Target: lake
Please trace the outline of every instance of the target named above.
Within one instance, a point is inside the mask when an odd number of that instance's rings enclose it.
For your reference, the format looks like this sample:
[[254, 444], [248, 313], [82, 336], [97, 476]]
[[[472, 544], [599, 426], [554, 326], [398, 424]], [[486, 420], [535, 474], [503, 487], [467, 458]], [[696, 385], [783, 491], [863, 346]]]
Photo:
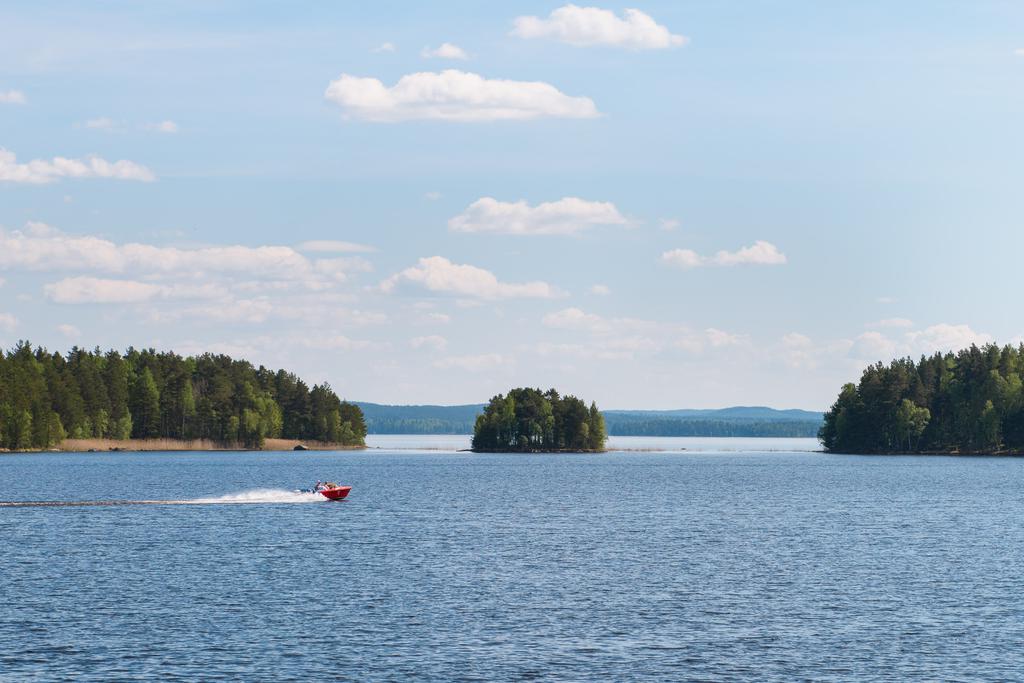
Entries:
[[[762, 440], [738, 450], [698, 448], [692, 439], [677, 439], [659, 452], [614, 452], [596, 455], [513, 455], [404, 450], [401, 443], [367, 452], [26, 454], [0, 456], [0, 501], [160, 500], [168, 503], [71, 507], [0, 507], [0, 681], [159, 679], [163, 680], [550, 681], [632, 680], [777, 681], [1008, 680], [1024, 671], [1024, 524], [1024, 458], [846, 456], [772, 449], [784, 440]], [[349, 500], [333, 504], [291, 492], [320, 478], [354, 485]]]

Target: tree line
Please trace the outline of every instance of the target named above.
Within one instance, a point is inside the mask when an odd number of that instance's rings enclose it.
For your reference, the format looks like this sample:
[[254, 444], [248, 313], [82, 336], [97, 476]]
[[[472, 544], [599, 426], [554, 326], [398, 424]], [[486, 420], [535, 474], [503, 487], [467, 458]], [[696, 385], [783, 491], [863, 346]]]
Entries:
[[310, 387], [293, 374], [282, 370], [274, 371], [223, 355], [205, 354], [188, 358], [173, 353], [129, 348], [126, 353], [74, 348], [65, 355], [34, 348], [25, 340], [6, 353], [0, 353], [0, 447], [14, 450], [51, 447], [66, 439], [106, 438], [120, 440], [131, 438], [207, 439], [221, 444], [257, 448], [268, 438], [315, 440], [347, 445], [363, 445], [366, 428], [360, 407], [340, 400], [327, 383]]
[[820, 420], [769, 420], [745, 419], [654, 418], [646, 419], [630, 417], [626, 418], [615, 414], [605, 414], [609, 433], [618, 436], [662, 436], [685, 437], [813, 437], [817, 435], [821, 424]]
[[474, 451], [532, 452], [555, 451], [601, 451], [605, 449], [606, 435], [604, 419], [594, 402], [588, 407], [584, 402], [571, 395], [561, 396], [554, 388], [542, 393], [541, 389], [515, 388], [506, 394], [493, 397], [475, 421], [472, 445]]
[[922, 356], [918, 362], [908, 358], [894, 360], [888, 365], [877, 363], [866, 368], [857, 384], [849, 383], [843, 386], [835, 403], [826, 414], [819, 436], [826, 451], [851, 453], [922, 452], [959, 452], [963, 453], [1024, 452], [1024, 346], [972, 346], [959, 352]]

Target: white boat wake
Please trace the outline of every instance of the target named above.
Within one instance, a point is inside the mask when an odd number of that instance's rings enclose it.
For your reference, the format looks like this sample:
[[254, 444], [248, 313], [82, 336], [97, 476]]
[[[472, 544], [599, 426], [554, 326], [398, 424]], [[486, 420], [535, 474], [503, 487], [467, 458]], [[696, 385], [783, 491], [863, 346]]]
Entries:
[[283, 503], [306, 503], [327, 502], [326, 498], [318, 493], [303, 492], [278, 489], [254, 489], [220, 496], [177, 501], [173, 502], [180, 504], [238, 504]]
[[220, 505], [243, 504], [285, 504], [330, 502], [319, 493], [304, 492], [279, 489], [253, 489], [251, 490], [214, 497], [172, 500], [103, 500], [81, 501], [0, 501], [0, 508], [9, 507], [79, 507], [102, 506], [158, 505]]

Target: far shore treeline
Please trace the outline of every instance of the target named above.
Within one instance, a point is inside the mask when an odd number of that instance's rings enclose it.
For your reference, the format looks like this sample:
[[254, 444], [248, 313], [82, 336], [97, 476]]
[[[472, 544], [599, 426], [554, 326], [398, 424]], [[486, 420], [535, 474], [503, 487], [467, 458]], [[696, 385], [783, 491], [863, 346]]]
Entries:
[[186, 358], [171, 352], [130, 349], [126, 352], [73, 349], [65, 356], [22, 342], [6, 354], [0, 353], [0, 447], [13, 450], [49, 448], [68, 438], [209, 440], [219, 444], [258, 448], [267, 437], [318, 441], [347, 446], [363, 445], [366, 429], [360, 407], [340, 400], [328, 384], [308, 386], [299, 378], [283, 370], [274, 371], [223, 355], [206, 354]]
[[571, 395], [561, 396], [554, 388], [542, 393], [540, 389], [516, 388], [503, 395], [494, 396], [476, 419], [472, 442], [473, 451], [492, 451], [511, 452], [604, 451], [606, 438], [604, 418], [594, 402], [589, 407], [581, 400]]
[[1024, 453], [1024, 346], [972, 346], [957, 353], [935, 354], [915, 362], [909, 358], [896, 360], [887, 365], [878, 363], [865, 369], [858, 384], [845, 384], [835, 403], [826, 414], [819, 436], [827, 452], [851, 453]]

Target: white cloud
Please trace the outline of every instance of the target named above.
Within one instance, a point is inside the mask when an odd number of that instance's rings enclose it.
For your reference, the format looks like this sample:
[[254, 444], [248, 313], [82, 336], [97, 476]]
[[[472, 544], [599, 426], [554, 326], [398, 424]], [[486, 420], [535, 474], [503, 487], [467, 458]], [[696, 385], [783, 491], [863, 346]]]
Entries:
[[450, 369], [454, 368], [474, 372], [479, 372], [507, 365], [511, 363], [511, 359], [500, 354], [494, 353], [487, 354], [456, 356], [444, 358], [434, 362], [433, 366], [440, 369]]
[[227, 273], [247, 274], [257, 273], [266, 278], [279, 278], [289, 281], [343, 280], [347, 271], [366, 271], [370, 265], [361, 259], [309, 259], [288, 246], [267, 246], [251, 247], [240, 245], [215, 246], [196, 248], [165, 247], [139, 243], [118, 244], [98, 237], [68, 235], [44, 223], [28, 223], [25, 231], [0, 231], [0, 268], [22, 268], [32, 270], [69, 270], [119, 273], [135, 270], [151, 276], [164, 274]]
[[613, 203], [607, 202], [590, 201], [574, 197], [565, 197], [557, 201], [541, 203], [534, 207], [529, 206], [525, 200], [514, 202], [502, 202], [490, 197], [482, 197], [471, 204], [459, 215], [448, 221], [449, 230], [460, 232], [484, 232], [525, 235], [573, 234], [597, 225], [625, 225], [629, 223], [619, 212]]
[[661, 257], [662, 262], [675, 267], [684, 268], [692, 268], [702, 266], [706, 260], [693, 250], [677, 248], [663, 253]]
[[143, 124], [143, 129], [168, 134], [173, 134], [179, 132], [179, 126], [173, 121], [169, 120], [165, 120], [160, 122], [155, 123]]
[[390, 293], [403, 284], [413, 284], [434, 292], [484, 299], [517, 298], [552, 298], [560, 294], [557, 290], [545, 282], [508, 283], [500, 282], [494, 274], [484, 269], [469, 265], [456, 264], [441, 256], [419, 258], [418, 265], [410, 267], [392, 276], [380, 284], [383, 292]]
[[783, 345], [788, 348], [807, 348], [813, 345], [811, 338], [800, 333], [792, 332], [783, 336], [782, 341]]
[[447, 314], [438, 312], [429, 312], [425, 313], [421, 313], [417, 318], [417, 321], [422, 324], [446, 324], [451, 322], [451, 316]]
[[637, 9], [625, 9], [623, 18], [618, 17], [613, 11], [592, 7], [581, 7], [571, 4], [553, 10], [546, 20], [536, 16], [522, 16], [515, 19], [512, 35], [528, 39], [547, 38], [578, 47], [593, 46], [611, 46], [636, 50], [651, 49], [666, 49], [684, 45], [689, 41], [685, 36], [672, 34], [666, 27], [657, 23], [652, 17]]
[[16, 154], [0, 147], [0, 181], [39, 184], [49, 183], [62, 178], [108, 178], [149, 182], [155, 180], [155, 175], [147, 168], [134, 162], [125, 160], [110, 162], [96, 156], [89, 157], [83, 160], [57, 157], [51, 160], [34, 160], [21, 164], [17, 163]]
[[590, 291], [593, 295], [606, 296], [612, 292], [608, 286], [601, 284], [596, 284], [591, 286]]
[[558, 329], [581, 331], [587, 331], [593, 333], [605, 333], [611, 331], [612, 327], [611, 322], [596, 314], [587, 313], [577, 307], [571, 307], [548, 314], [543, 317], [542, 322], [545, 326]]
[[445, 70], [439, 73], [422, 72], [405, 75], [393, 86], [387, 87], [380, 80], [343, 74], [326, 88], [325, 97], [339, 105], [350, 117], [377, 122], [394, 122], [425, 119], [470, 122], [548, 118], [592, 118], [600, 115], [590, 98], [567, 96], [549, 83], [488, 79], [476, 74], [453, 70]]
[[1016, 56], [1019, 56], [1024, 57], [1024, 48], [1018, 48], [1013, 51]]
[[436, 191], [431, 191], [424, 193], [424, 198], [430, 201], [435, 201], [441, 198], [441, 193]]
[[447, 346], [447, 341], [444, 337], [437, 335], [427, 335], [425, 336], [419, 336], [415, 337], [410, 340], [410, 346], [415, 349], [428, 348], [438, 351], [444, 350]]
[[[88, 120], [83, 125], [85, 128], [97, 130], [116, 131], [126, 131], [131, 129], [130, 125], [124, 122], [119, 122], [107, 117], [100, 117]], [[137, 128], [141, 130], [170, 134], [177, 133], [179, 129], [178, 125], [173, 121], [169, 120], [165, 120], [160, 122], [148, 123], [138, 125]], [[79, 124], [75, 124], [77, 128]]]
[[913, 322], [909, 319], [896, 317], [898, 318], [891, 318], [883, 319], [867, 323], [864, 327], [873, 328], [908, 328], [913, 326]]
[[87, 128], [92, 129], [109, 130], [114, 128], [116, 124], [111, 118], [104, 117], [89, 120], [83, 125]]
[[64, 336], [70, 339], [75, 339], [81, 337], [81, 331], [76, 326], [69, 324], [61, 324], [56, 327], [56, 330]]
[[856, 337], [850, 351], [850, 355], [858, 358], [871, 360], [892, 358], [898, 355], [899, 347], [897, 343], [876, 331], [867, 331]]
[[668, 231], [673, 231], [677, 229], [681, 226], [681, 221], [676, 219], [662, 218], [659, 221], [659, 226], [661, 230]]
[[707, 328], [705, 331], [706, 338], [712, 347], [734, 346], [742, 343], [745, 339], [743, 336], [726, 332], [715, 328]]
[[919, 332], [908, 333], [907, 337], [916, 349], [922, 353], [928, 353], [954, 351], [966, 348], [974, 344], [979, 346], [993, 342], [993, 338], [990, 334], [976, 332], [965, 324], [955, 325], [940, 323], [926, 328]]
[[992, 336], [986, 333], [977, 332], [965, 324], [956, 325], [945, 323], [940, 323], [923, 329], [905, 332], [901, 337], [893, 339], [878, 331], [867, 331], [857, 336], [850, 347], [849, 355], [860, 360], [875, 361], [924, 354], [955, 352], [973, 345], [981, 346], [993, 342]]
[[89, 277], [64, 278], [66, 279], [45, 285], [44, 290], [48, 298], [58, 303], [70, 304], [91, 303], [135, 303], [149, 300], [157, 296], [161, 290], [160, 286], [136, 281], [105, 279]]
[[191, 285], [185, 284], [161, 285], [132, 280], [118, 279], [106, 279], [83, 276], [63, 279], [43, 286], [47, 297], [57, 303], [68, 304], [99, 303], [136, 303], [151, 300], [158, 297], [171, 299], [214, 298], [223, 296], [226, 292], [212, 285]]
[[370, 246], [346, 241], [324, 240], [313, 240], [300, 243], [296, 248], [300, 251], [315, 252], [354, 253], [368, 253], [377, 251], [374, 247]]
[[0, 104], [13, 104], [22, 105], [27, 104], [27, 99], [23, 92], [11, 89], [5, 92], [0, 90]]
[[893, 304], [898, 300], [894, 298], [886, 296], [881, 296], [876, 298], [876, 302], [882, 304]]
[[18, 323], [17, 318], [10, 314], [4, 313], [0, 313], [0, 329], [9, 332], [13, 331], [17, 327]]
[[436, 48], [425, 47], [421, 52], [421, 57], [426, 58], [436, 58], [458, 60], [466, 60], [470, 57], [462, 48], [446, 41]]
[[662, 262], [672, 266], [683, 268], [691, 268], [708, 265], [713, 266], [731, 266], [748, 264], [765, 265], [781, 265], [787, 262], [786, 256], [774, 245], [766, 241], [758, 240], [751, 246], [742, 248], [734, 252], [720, 251], [713, 256], [702, 256], [693, 250], [685, 249], [675, 249], [663, 253], [661, 257]]
[[395, 52], [397, 48], [394, 43], [390, 42], [384, 42], [379, 45], [371, 50], [371, 52], [378, 53], [391, 53]]

